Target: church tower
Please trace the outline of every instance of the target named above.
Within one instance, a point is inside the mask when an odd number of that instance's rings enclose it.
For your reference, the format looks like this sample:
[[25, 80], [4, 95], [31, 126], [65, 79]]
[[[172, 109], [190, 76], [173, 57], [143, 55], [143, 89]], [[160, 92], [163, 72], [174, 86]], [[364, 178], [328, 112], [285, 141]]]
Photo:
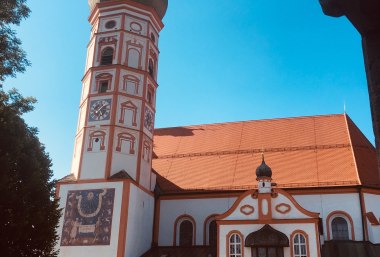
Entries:
[[56, 190], [64, 212], [58, 231], [60, 237], [60, 256], [73, 257], [88, 255], [94, 256], [131, 257], [139, 257], [151, 247], [153, 226], [155, 174], [151, 170], [154, 122], [156, 103], [157, 77], [159, 52], [158, 45], [159, 33], [163, 27], [162, 19], [167, 9], [167, 0], [89, 0], [91, 12], [89, 20], [92, 27], [82, 87], [78, 125], [75, 140], [71, 175], [60, 181]]

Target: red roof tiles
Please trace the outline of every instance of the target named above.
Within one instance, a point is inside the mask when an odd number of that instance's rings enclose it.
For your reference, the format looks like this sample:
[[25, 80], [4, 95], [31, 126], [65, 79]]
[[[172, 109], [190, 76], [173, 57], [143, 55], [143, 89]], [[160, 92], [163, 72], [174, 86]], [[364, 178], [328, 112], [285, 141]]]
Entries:
[[284, 187], [303, 187], [378, 184], [379, 180], [377, 171], [375, 151], [373, 147], [347, 115], [330, 115], [328, 116], [318, 116], [250, 121], [192, 126], [156, 129], [154, 140], [154, 151], [158, 158], [153, 160], [153, 167], [159, 175], [158, 182], [161, 188], [165, 191], [200, 190], [227, 190], [252, 188], [256, 186], [255, 170], [261, 161], [261, 152], [264, 151], [267, 164], [273, 169], [273, 181]]

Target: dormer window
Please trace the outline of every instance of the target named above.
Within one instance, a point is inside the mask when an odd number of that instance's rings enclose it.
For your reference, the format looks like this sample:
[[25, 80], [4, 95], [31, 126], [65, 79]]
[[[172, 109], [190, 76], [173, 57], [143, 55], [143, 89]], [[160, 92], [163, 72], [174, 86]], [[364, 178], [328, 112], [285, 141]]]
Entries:
[[101, 60], [100, 65], [111, 65], [113, 62], [113, 56], [114, 52], [113, 48], [109, 47], [105, 48], [102, 52], [101, 56]]

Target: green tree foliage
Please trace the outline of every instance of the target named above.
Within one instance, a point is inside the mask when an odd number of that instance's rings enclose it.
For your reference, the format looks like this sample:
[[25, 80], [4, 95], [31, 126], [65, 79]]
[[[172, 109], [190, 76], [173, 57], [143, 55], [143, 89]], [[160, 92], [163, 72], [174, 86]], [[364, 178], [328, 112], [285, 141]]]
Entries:
[[30, 65], [29, 61], [26, 58], [26, 54], [21, 47], [21, 41], [17, 38], [14, 30], [12, 30], [11, 25], [19, 25], [22, 19], [29, 17], [30, 9], [26, 5], [26, 0], [0, 0], [0, 83], [5, 80], [6, 76], [15, 77], [17, 72], [24, 72], [26, 67]]
[[0, 248], [2, 257], [52, 257], [58, 255], [54, 248], [58, 238], [56, 230], [60, 214], [58, 207], [58, 201], [54, 199], [55, 181], [51, 181], [52, 175], [51, 162], [44, 148], [37, 137], [37, 129], [28, 127], [21, 117], [23, 113], [33, 110], [34, 98], [23, 98], [15, 89], [7, 93], [0, 89]]

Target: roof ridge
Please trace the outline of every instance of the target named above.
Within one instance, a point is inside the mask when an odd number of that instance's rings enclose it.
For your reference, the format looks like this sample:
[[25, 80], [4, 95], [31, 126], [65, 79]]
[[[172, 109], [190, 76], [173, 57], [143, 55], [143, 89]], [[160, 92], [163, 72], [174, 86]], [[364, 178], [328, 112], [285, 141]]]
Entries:
[[157, 160], [158, 159], [181, 158], [189, 157], [204, 156], [220, 155], [235, 154], [246, 154], [253, 153], [272, 152], [285, 152], [289, 151], [308, 150], [319, 150], [324, 149], [341, 148], [352, 147], [352, 144], [329, 144], [327, 145], [314, 145], [294, 147], [267, 148], [257, 148], [237, 150], [225, 150], [201, 152], [196, 152], [179, 154], [171, 154], [158, 156]]
[[352, 153], [355, 166], [356, 173], [359, 184], [362, 185], [362, 182], [359, 174], [359, 170], [358, 167], [355, 153], [352, 139], [351, 134], [351, 132], [350, 127], [348, 121], [349, 123], [349, 116], [345, 113], [344, 115], [346, 126], [348, 137], [350, 144], [351, 145], [352, 145], [351, 149], [351, 153]]
[[209, 123], [190, 125], [177, 126], [169, 127], [155, 128], [155, 131], [159, 130], [170, 129], [178, 128], [199, 127], [206, 126], [223, 125], [236, 124], [243, 123], [256, 122], [267, 121], [286, 120], [303, 119], [331, 117], [340, 116], [344, 116], [345, 114], [343, 113], [341, 114], [331, 114], [311, 115], [300, 116], [288, 117], [271, 118], [265, 119], [248, 120], [238, 121], [221, 122], [213, 123]]

